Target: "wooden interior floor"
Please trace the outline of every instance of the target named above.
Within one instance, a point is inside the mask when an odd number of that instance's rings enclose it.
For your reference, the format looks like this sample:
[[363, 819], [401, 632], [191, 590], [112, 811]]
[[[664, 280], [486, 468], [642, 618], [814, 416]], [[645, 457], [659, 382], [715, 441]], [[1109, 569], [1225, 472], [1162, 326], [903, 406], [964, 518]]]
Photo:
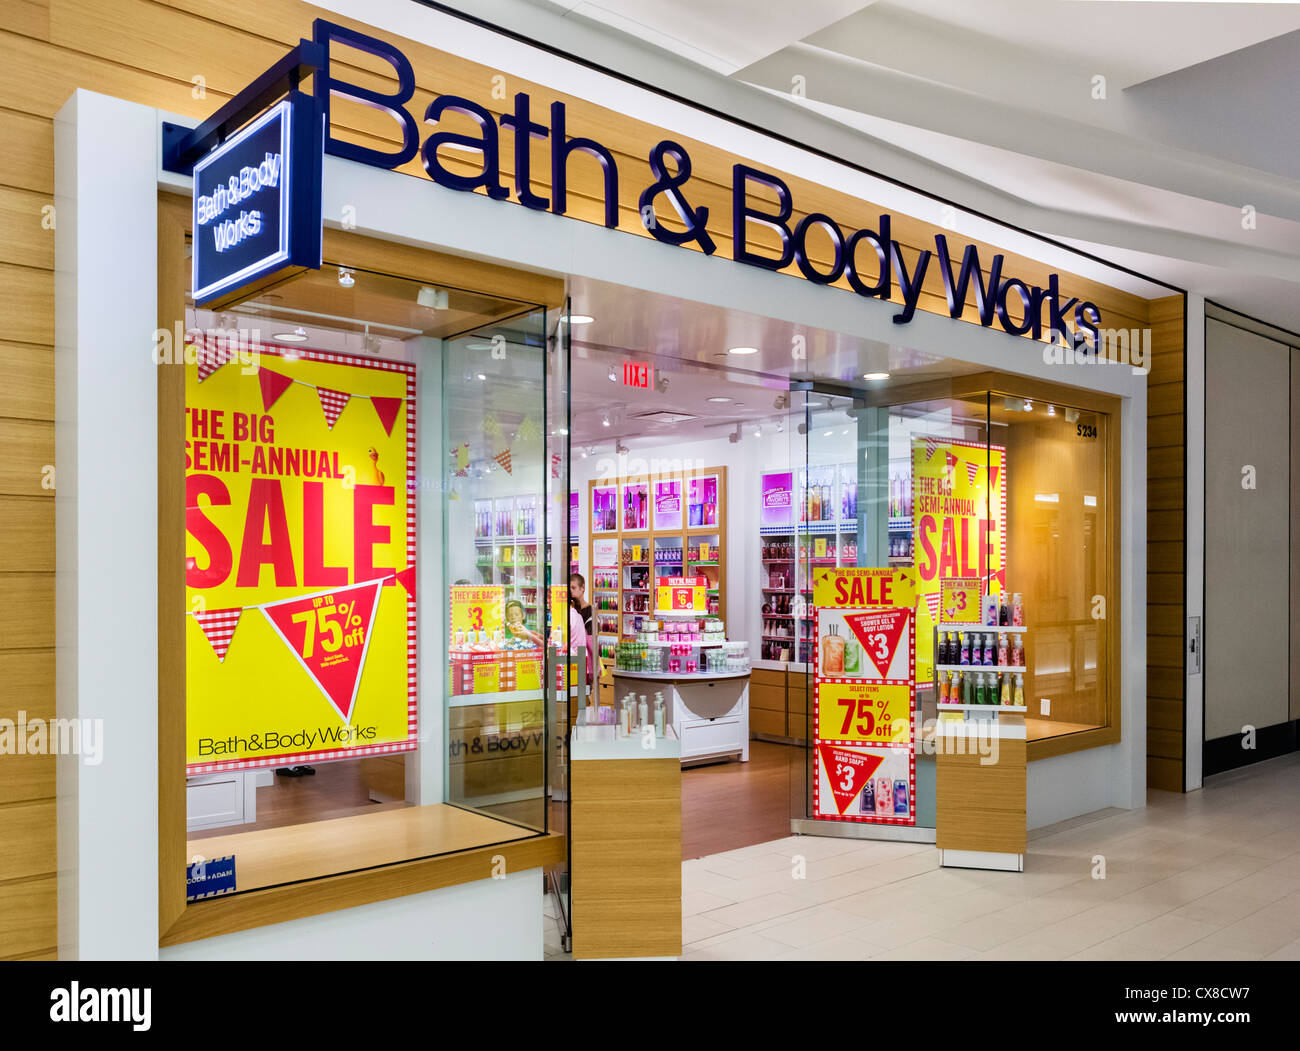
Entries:
[[807, 752], [801, 747], [751, 740], [749, 763], [733, 762], [685, 768], [682, 772], [682, 857], [687, 860], [790, 836], [791, 786], [803, 783], [800, 768]]
[[403, 808], [404, 802], [382, 803], [372, 802], [362, 773], [361, 760], [343, 760], [314, 764], [316, 775], [293, 778], [274, 776], [272, 786], [257, 789], [257, 820], [251, 823], [187, 833], [187, 838], [193, 840], [229, 835], [233, 826], [244, 832], [294, 825], [307, 822]]

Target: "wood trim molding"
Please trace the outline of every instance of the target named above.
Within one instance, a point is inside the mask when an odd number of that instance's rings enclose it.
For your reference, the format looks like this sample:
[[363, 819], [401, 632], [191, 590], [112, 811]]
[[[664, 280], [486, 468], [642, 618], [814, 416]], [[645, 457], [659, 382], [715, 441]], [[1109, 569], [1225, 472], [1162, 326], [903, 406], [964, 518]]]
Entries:
[[515, 872], [555, 866], [566, 858], [566, 836], [554, 833], [428, 858], [194, 903], [185, 908], [183, 916], [159, 936], [162, 947], [231, 933], [490, 878], [503, 859], [505, 872]]

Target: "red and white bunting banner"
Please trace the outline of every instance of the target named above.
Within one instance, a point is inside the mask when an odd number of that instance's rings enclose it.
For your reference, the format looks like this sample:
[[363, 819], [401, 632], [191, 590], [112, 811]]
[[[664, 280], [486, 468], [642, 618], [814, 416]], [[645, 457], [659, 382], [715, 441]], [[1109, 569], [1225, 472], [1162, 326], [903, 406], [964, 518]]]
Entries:
[[935, 453], [940, 446], [938, 440], [931, 438], [925, 438], [926, 460], [932, 459]]
[[928, 593], [924, 596], [933, 623], [938, 623], [939, 611], [941, 596], [938, 591], [933, 593]]
[[276, 372], [264, 366], [258, 366], [258, 376], [263, 402], [264, 411], [269, 412], [279, 398], [295, 382], [289, 377]]
[[352, 396], [348, 393], [318, 386], [316, 388], [323, 413], [331, 431]]
[[560, 455], [553, 453], [551, 459], [551, 469], [552, 477], [558, 479], [561, 477], [560, 471], [561, 461]]
[[259, 608], [273, 629], [291, 651], [302, 668], [347, 725], [350, 721], [368, 649], [381, 590], [386, 578], [265, 604]]
[[981, 465], [968, 461], [964, 461], [969, 485], [974, 486], [980, 470]]
[[494, 456], [493, 459], [505, 470], [507, 474], [512, 474], [512, 468], [511, 451], [507, 448], [506, 450]]
[[371, 395], [370, 400], [387, 435], [391, 435], [392, 429], [396, 420], [404, 399], [393, 397], [382, 397]]
[[214, 610], [197, 611], [193, 614], [219, 661], [223, 663], [243, 611], [241, 607]]
[[216, 346], [210, 345], [207, 340], [200, 340], [196, 343], [197, 355], [197, 369], [198, 381], [202, 382], [210, 375], [228, 361], [232, 355], [229, 349], [224, 345], [224, 341], [217, 341]]

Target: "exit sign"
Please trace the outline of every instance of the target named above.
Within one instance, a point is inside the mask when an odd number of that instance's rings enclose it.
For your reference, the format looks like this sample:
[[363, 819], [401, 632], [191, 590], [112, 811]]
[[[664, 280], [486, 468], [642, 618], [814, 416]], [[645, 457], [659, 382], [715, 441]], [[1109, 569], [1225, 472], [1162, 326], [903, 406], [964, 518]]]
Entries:
[[654, 384], [653, 373], [653, 366], [649, 363], [629, 362], [623, 364], [623, 382], [625, 386], [641, 389], [652, 389]]

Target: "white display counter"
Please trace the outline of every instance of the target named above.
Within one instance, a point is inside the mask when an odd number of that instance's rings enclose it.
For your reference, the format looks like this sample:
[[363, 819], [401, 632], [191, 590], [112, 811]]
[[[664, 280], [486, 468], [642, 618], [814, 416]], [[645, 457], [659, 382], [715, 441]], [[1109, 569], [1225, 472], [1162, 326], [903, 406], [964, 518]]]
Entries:
[[614, 696], [616, 707], [628, 693], [646, 697], [649, 709], [653, 713], [656, 692], [662, 694], [666, 711], [666, 718], [680, 744], [682, 763], [710, 762], [737, 756], [744, 763], [749, 757], [749, 672], [677, 673], [614, 670]]

